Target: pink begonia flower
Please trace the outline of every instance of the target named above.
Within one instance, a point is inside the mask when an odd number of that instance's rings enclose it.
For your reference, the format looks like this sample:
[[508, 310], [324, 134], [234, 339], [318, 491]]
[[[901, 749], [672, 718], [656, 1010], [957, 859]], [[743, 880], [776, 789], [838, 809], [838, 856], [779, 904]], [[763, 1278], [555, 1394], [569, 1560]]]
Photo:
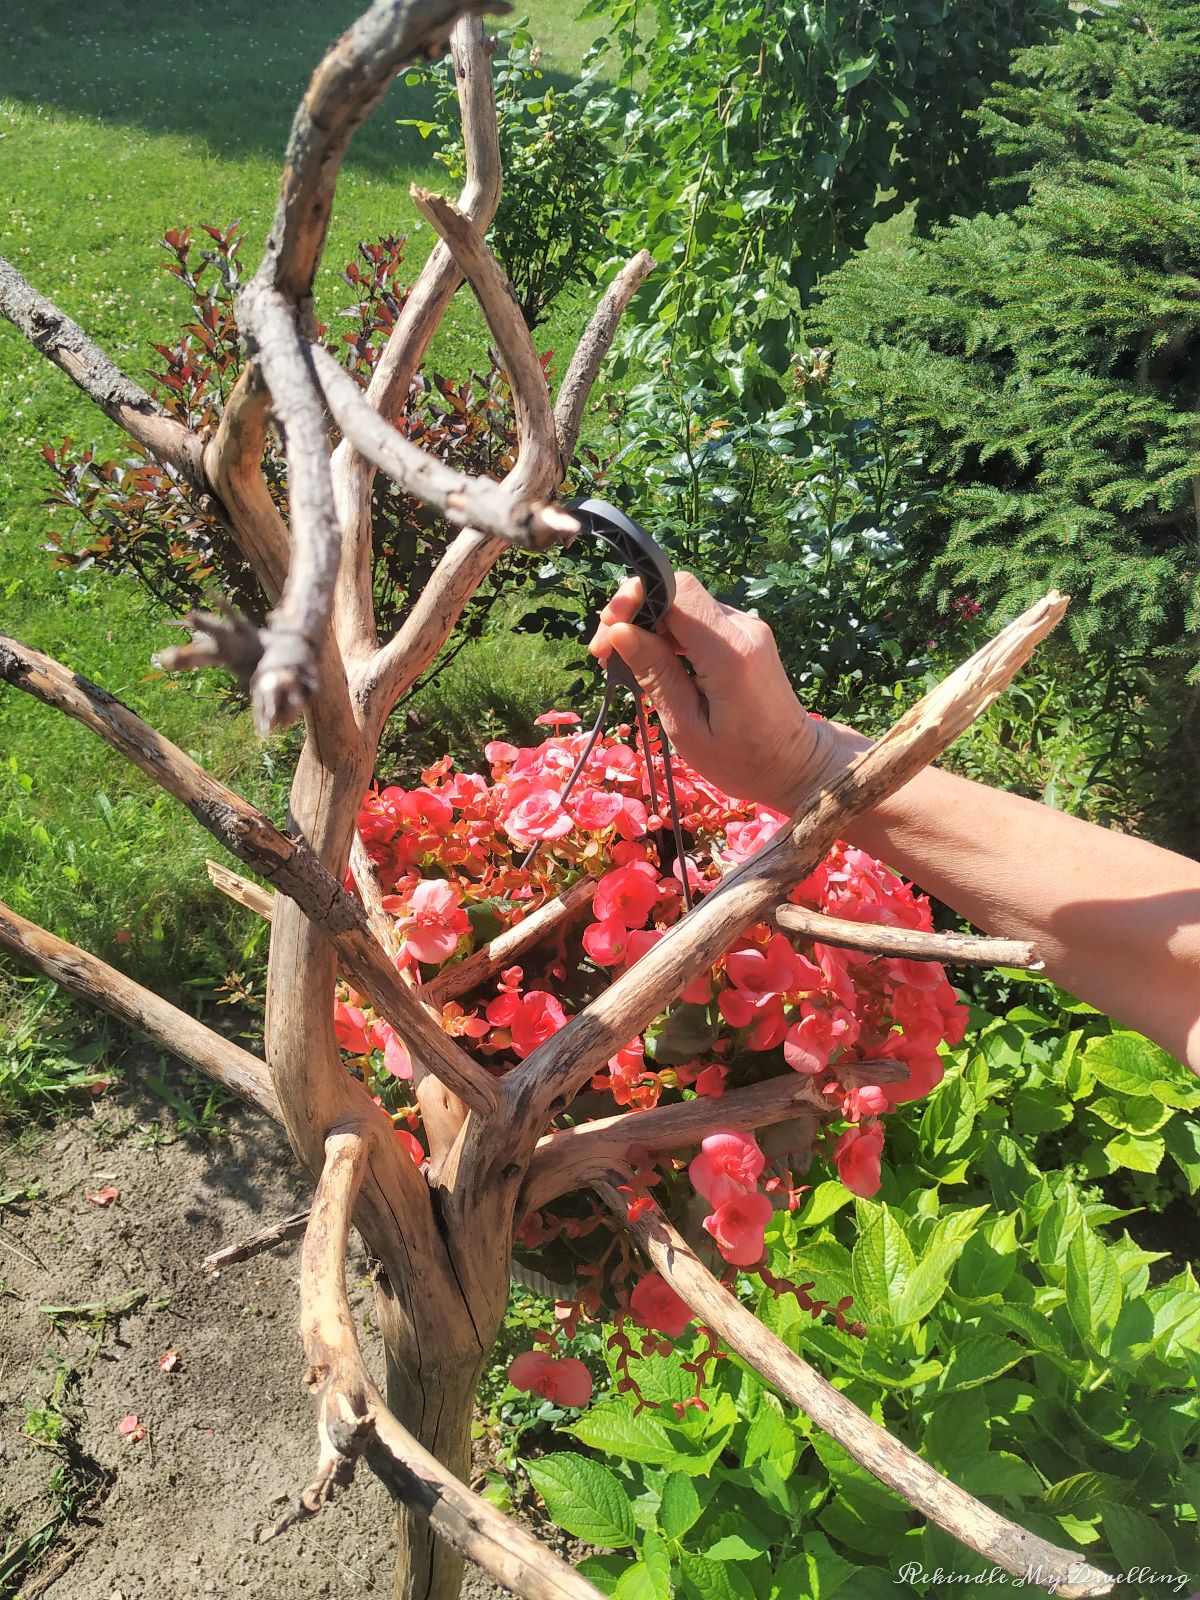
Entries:
[[754, 945], [729, 952], [724, 960], [730, 983], [753, 995], [781, 994], [804, 990], [819, 990], [822, 986], [822, 975], [819, 969], [796, 952], [785, 934], [775, 933], [764, 948]]
[[544, 713], [534, 719], [534, 726], [567, 726], [578, 725], [582, 719], [575, 712], [551, 710]]
[[401, 1080], [412, 1079], [412, 1064], [409, 1052], [393, 1031], [389, 1029], [384, 1045], [384, 1066], [388, 1073]]
[[883, 1088], [875, 1084], [864, 1084], [853, 1088], [844, 1095], [842, 1102], [842, 1113], [848, 1120], [857, 1121], [867, 1116], [877, 1116], [886, 1110], [889, 1104], [887, 1096]]
[[739, 864], [755, 853], [772, 838], [786, 820], [785, 816], [766, 807], [758, 807], [753, 822], [730, 822], [725, 829], [726, 843], [721, 859], [729, 864]]
[[624, 924], [617, 917], [609, 917], [585, 927], [582, 937], [582, 945], [588, 956], [599, 965], [608, 966], [615, 964], [624, 953], [629, 934]]
[[370, 1047], [367, 1033], [365, 1016], [361, 1009], [346, 1004], [335, 998], [334, 1011], [334, 1021], [335, 1033], [340, 1048], [353, 1055], [365, 1055]]
[[723, 1095], [729, 1070], [727, 1067], [714, 1063], [705, 1068], [697, 1075], [694, 1086], [696, 1092], [700, 1097], [718, 1098]]
[[577, 825], [596, 832], [612, 825], [622, 813], [625, 803], [622, 797], [600, 789], [587, 789], [571, 800], [571, 810]]
[[664, 931], [659, 929], [639, 929], [631, 931], [628, 935], [625, 949], [624, 970], [628, 970], [664, 937]]
[[738, 1194], [727, 1200], [703, 1221], [703, 1227], [712, 1236], [725, 1260], [737, 1266], [754, 1266], [763, 1256], [765, 1227], [773, 1214], [773, 1207], [767, 1196], [757, 1192]]
[[593, 899], [593, 911], [598, 919], [617, 918], [626, 928], [641, 929], [658, 899], [658, 873], [649, 862], [639, 862], [607, 872], [599, 881]]
[[630, 746], [621, 744], [607, 745], [603, 753], [604, 770], [603, 777], [607, 782], [636, 782], [640, 780], [642, 766], [639, 756]]
[[398, 1129], [395, 1134], [412, 1159], [417, 1167], [422, 1166], [426, 1158], [426, 1153], [420, 1141], [411, 1133], [406, 1130]]
[[754, 1190], [765, 1165], [765, 1157], [752, 1135], [734, 1130], [719, 1130], [709, 1135], [702, 1141], [700, 1153], [691, 1161], [688, 1171], [693, 1188], [716, 1208], [736, 1196], [744, 1195]]
[[753, 991], [727, 987], [720, 995], [718, 1003], [721, 1014], [732, 1027], [751, 1030], [745, 1042], [752, 1050], [763, 1051], [773, 1049], [783, 1041], [788, 1029], [788, 1024], [781, 995], [769, 993], [757, 994]]
[[517, 759], [520, 753], [518, 747], [504, 741], [492, 741], [484, 746], [483, 753], [485, 758], [493, 767], [509, 765]]
[[642, 839], [648, 831], [649, 814], [645, 805], [634, 796], [621, 797], [621, 810], [616, 819], [616, 832], [623, 841], [630, 841]]
[[803, 1002], [801, 1019], [789, 1028], [783, 1042], [784, 1057], [790, 1067], [799, 1073], [813, 1075], [827, 1067], [835, 1049], [851, 1046], [857, 1037], [858, 1025], [855, 1017], [838, 1009], [827, 1011], [817, 1009], [808, 1002]]
[[455, 951], [461, 934], [469, 930], [469, 920], [459, 905], [458, 896], [449, 883], [439, 879], [427, 879], [417, 884], [409, 900], [409, 915], [399, 920], [398, 927], [404, 931], [407, 950], [420, 962], [437, 964], [447, 960]]
[[[619, 1051], [607, 1063], [610, 1093], [619, 1105], [629, 1105], [635, 1098], [640, 1098], [638, 1091], [646, 1074], [643, 1039], [639, 1036]], [[651, 1083], [657, 1087], [657, 1079]]]
[[671, 1286], [659, 1274], [651, 1272], [641, 1278], [633, 1290], [629, 1302], [630, 1310], [638, 1326], [659, 1332], [671, 1338], [679, 1338], [694, 1318], [694, 1314]]
[[444, 798], [427, 788], [419, 788], [406, 793], [401, 791], [395, 805], [400, 816], [413, 823], [419, 823], [438, 833], [449, 828], [453, 820], [453, 808]]
[[539, 841], [560, 838], [571, 831], [573, 823], [557, 792], [534, 779], [522, 778], [511, 785], [506, 798], [507, 808], [501, 820], [505, 831], [519, 845], [529, 846]]
[[528, 1351], [516, 1357], [509, 1369], [509, 1382], [518, 1390], [535, 1393], [556, 1403], [575, 1408], [586, 1406], [592, 1395], [592, 1377], [586, 1365], [576, 1358], [555, 1358], [542, 1351]]
[[680, 1001], [691, 1004], [707, 1004], [711, 1001], [713, 994], [713, 978], [711, 968], [699, 975], [688, 984], [680, 993]]
[[842, 1184], [853, 1193], [864, 1198], [870, 1198], [878, 1192], [881, 1184], [881, 1157], [885, 1134], [881, 1124], [874, 1123], [866, 1126], [857, 1125], [850, 1128], [839, 1138], [834, 1150], [834, 1158]]
[[117, 1432], [131, 1442], [138, 1442], [146, 1437], [147, 1429], [135, 1413], [128, 1413], [120, 1419], [117, 1425]]
[[[562, 1006], [554, 996], [541, 991], [531, 991], [522, 997], [510, 1024], [514, 1051], [523, 1060], [565, 1024], [566, 1018]], [[488, 1020], [492, 1020], [490, 1006]]]

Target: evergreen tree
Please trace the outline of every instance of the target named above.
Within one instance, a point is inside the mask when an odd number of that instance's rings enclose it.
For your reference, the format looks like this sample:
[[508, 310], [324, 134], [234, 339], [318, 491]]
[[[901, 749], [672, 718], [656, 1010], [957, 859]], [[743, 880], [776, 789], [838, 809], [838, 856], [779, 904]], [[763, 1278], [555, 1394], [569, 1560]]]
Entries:
[[1200, 6], [1178, 0], [1106, 5], [1053, 42], [1018, 54], [1012, 81], [985, 101], [979, 120], [1000, 172], [996, 197], [1011, 208], [956, 220], [898, 254], [864, 253], [826, 281], [814, 333], [835, 348], [838, 374], [852, 381], [864, 407], [916, 432], [919, 448], [919, 516], [910, 531], [908, 557], [926, 599], [942, 608], [951, 589], [965, 589], [1002, 611], [1014, 610], [1053, 584], [1072, 593], [1071, 626], [1077, 645], [1102, 654], [1172, 655], [1194, 675], [1200, 604], [1200, 41]]

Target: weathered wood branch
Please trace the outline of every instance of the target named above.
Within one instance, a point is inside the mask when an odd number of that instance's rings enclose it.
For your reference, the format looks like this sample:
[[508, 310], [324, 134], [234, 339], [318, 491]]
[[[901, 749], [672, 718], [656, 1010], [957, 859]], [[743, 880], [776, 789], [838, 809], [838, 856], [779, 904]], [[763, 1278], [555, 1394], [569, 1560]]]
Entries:
[[297, 1507], [276, 1526], [276, 1533], [317, 1511], [351, 1480], [357, 1459], [363, 1456], [393, 1496], [427, 1519], [439, 1536], [465, 1557], [475, 1561], [501, 1584], [532, 1600], [599, 1600], [598, 1591], [564, 1562], [456, 1479], [392, 1416], [363, 1362], [345, 1286], [346, 1249], [356, 1196], [366, 1163], [367, 1143], [357, 1132], [331, 1134], [326, 1143], [326, 1160], [305, 1234], [301, 1268], [301, 1329], [309, 1366], [308, 1383], [317, 1400], [320, 1452], [316, 1477], [301, 1494]]
[[1075, 1552], [1058, 1548], [991, 1510], [934, 1469], [867, 1416], [845, 1396], [773, 1334], [712, 1275], [654, 1202], [632, 1223], [617, 1181], [594, 1184], [603, 1202], [639, 1244], [653, 1265], [694, 1312], [755, 1371], [802, 1411], [880, 1481], [929, 1520], [1003, 1570], [1028, 1582], [1031, 1571], [1039, 1573], [1038, 1584], [1069, 1600], [1110, 1593], [1114, 1580]]
[[100, 409], [163, 464], [179, 472], [195, 486], [206, 490], [208, 486], [203, 467], [203, 444], [198, 435], [171, 416], [156, 400], [120, 370], [104, 351], [71, 318], [37, 290], [4, 257], [0, 255], [0, 312], [44, 355], [77, 384]]
[[113, 696], [51, 659], [0, 633], [0, 678], [87, 726], [182, 803], [229, 851], [291, 898], [330, 942], [347, 977], [370, 998], [375, 1010], [394, 1027], [415, 1060], [444, 1083], [467, 1104], [486, 1115], [495, 1107], [495, 1095], [489, 1075], [450, 1039], [411, 994], [371, 932], [362, 907], [325, 868], [308, 845], [277, 828], [264, 814], [218, 781]]
[[258, 367], [252, 364], [241, 372], [224, 406], [216, 432], [204, 449], [204, 471], [222, 505], [239, 548], [254, 570], [270, 603], [277, 603], [283, 591], [289, 565], [289, 532], [268, 490], [262, 467], [270, 405], [270, 397]]
[[95, 956], [55, 936], [0, 903], [0, 948], [20, 963], [48, 977], [71, 994], [102, 1009], [185, 1062], [197, 1068], [278, 1122], [282, 1112], [264, 1062]]
[[768, 915], [793, 886], [813, 871], [850, 819], [876, 806], [930, 763], [999, 696], [1040, 642], [1055, 627], [1065, 611], [1067, 599], [1053, 592], [1011, 623], [902, 717], [880, 740], [858, 756], [760, 850], [730, 875], [587, 1008], [533, 1053], [504, 1080], [503, 1092], [530, 1145], [602, 1063], [639, 1031], [702, 970], [713, 965], [743, 929]]
[[536, 1210], [561, 1194], [586, 1186], [592, 1177], [610, 1169], [614, 1160], [626, 1161], [632, 1148], [661, 1153], [699, 1143], [718, 1128], [751, 1131], [808, 1114], [831, 1116], [831, 1103], [815, 1090], [811, 1080], [790, 1072], [760, 1083], [728, 1090], [718, 1099], [699, 1097], [679, 1103], [597, 1119], [552, 1132], [540, 1138], [522, 1190], [518, 1214]]
[[557, 505], [518, 499], [504, 482], [462, 474], [407, 439], [372, 408], [359, 384], [331, 354], [319, 345], [313, 345], [310, 353], [330, 410], [341, 431], [367, 459], [424, 504], [442, 512], [452, 523], [467, 524], [517, 547], [540, 551], [579, 532], [579, 520]]
[[643, 249], [626, 264], [611, 284], [593, 314], [576, 349], [558, 392], [554, 407], [554, 420], [560, 456], [565, 468], [571, 462], [578, 439], [586, 403], [614, 337], [620, 318], [637, 290], [653, 268], [653, 257]]
[[475, 293], [496, 343], [502, 366], [509, 379], [518, 433], [519, 462], [508, 481], [522, 485], [548, 480], [555, 485], [561, 479], [563, 469], [545, 375], [513, 290], [473, 221], [447, 199], [413, 185], [411, 195], [415, 205], [440, 234]]
[[289, 1216], [268, 1227], [211, 1254], [204, 1259], [203, 1266], [206, 1271], [219, 1271], [229, 1266], [245, 1261], [303, 1235], [311, 1214], [309, 1208]]
[[275, 896], [273, 891], [262, 887], [218, 862], [208, 859], [205, 864], [209, 879], [218, 890], [264, 919], [269, 921], [272, 916]]
[[837, 918], [789, 903], [782, 903], [770, 915], [782, 930], [831, 946], [851, 949], [879, 956], [962, 965], [999, 966], [1040, 970], [1044, 964], [1038, 957], [1035, 946], [1031, 942], [953, 933], [929, 932]]

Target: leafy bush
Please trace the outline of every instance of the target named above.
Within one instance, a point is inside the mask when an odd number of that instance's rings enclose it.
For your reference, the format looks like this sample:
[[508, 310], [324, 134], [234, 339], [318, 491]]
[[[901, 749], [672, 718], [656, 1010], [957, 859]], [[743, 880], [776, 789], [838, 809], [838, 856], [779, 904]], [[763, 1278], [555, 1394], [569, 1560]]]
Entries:
[[[856, 1199], [832, 1181], [818, 1181], [801, 1208], [773, 1224], [772, 1264], [793, 1278], [820, 1278], [827, 1293], [852, 1292], [867, 1335], [859, 1341], [743, 1284], [769, 1327], [935, 1466], [1045, 1537], [1078, 1545], [1089, 1560], [1129, 1574], [1138, 1595], [1181, 1594], [1195, 1578], [1200, 1403], [1195, 1396], [1200, 1291], [1192, 1272], [1140, 1238], [1155, 1222], [1132, 1209], [1123, 1187], [1154, 1167], [1163, 1194], [1200, 1188], [1200, 1152], [1191, 1115], [1200, 1104], [1200, 1084], [1159, 1050], [1025, 975], [1008, 975], [1027, 1001], [994, 1018], [976, 1014], [967, 1042], [950, 1053], [945, 1081], [901, 1129], [879, 1199]], [[622, 1554], [588, 1558], [582, 1570], [617, 1597], [681, 1593], [691, 1600], [820, 1600], [829, 1595], [886, 1596], [906, 1572], [917, 1593], [951, 1594], [988, 1565], [916, 1517], [802, 1416], [793, 1416], [735, 1359], [720, 1362], [701, 1394], [708, 1408], [677, 1415], [670, 1403], [687, 1390], [686, 1348], [644, 1364], [639, 1383], [651, 1410], [614, 1394], [566, 1430], [604, 1460], [562, 1453], [528, 1463], [529, 1477], [563, 1527]], [[1197, 1229], [1190, 1203], [1170, 1241], [1186, 1258]]]
[[1106, 658], [1176, 653], [1193, 672], [1200, 605], [1196, 565], [1196, 369], [1200, 335], [1195, 283], [1200, 264], [1200, 129], [1193, 78], [1200, 9], [1181, 0], [1097, 7], [1073, 31], [1016, 58], [1016, 81], [985, 102], [982, 120], [986, 144], [1012, 169], [1004, 193], [1023, 199], [1012, 213], [962, 219], [899, 256], [862, 255], [826, 282], [817, 320], [860, 404], [913, 431], [921, 466], [901, 475], [917, 510], [907, 535], [907, 572], [925, 595], [943, 606], [952, 588], [965, 588], [997, 612], [1010, 612], [1054, 584], [1074, 596], [1067, 622], [1077, 645]]

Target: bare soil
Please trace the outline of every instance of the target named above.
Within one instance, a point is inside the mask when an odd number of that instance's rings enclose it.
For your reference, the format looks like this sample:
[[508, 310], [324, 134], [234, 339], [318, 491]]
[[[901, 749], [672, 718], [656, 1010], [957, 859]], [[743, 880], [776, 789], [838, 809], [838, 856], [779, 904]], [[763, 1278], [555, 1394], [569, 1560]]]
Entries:
[[[173, 1115], [134, 1088], [104, 1098], [85, 1111], [0, 1150], [0, 1197], [37, 1183], [39, 1196], [0, 1207], [0, 1550], [16, 1546], [53, 1517], [62, 1500], [54, 1473], [76, 1482], [97, 1475], [87, 1508], [57, 1529], [37, 1563], [0, 1594], [55, 1600], [177, 1600], [254, 1595], [280, 1600], [389, 1595], [391, 1578], [391, 1511], [387, 1495], [365, 1468], [339, 1502], [276, 1540], [258, 1542], [306, 1480], [317, 1457], [311, 1403], [303, 1389], [297, 1301], [298, 1241], [214, 1275], [202, 1266], [205, 1256], [301, 1208], [310, 1194], [278, 1129], [260, 1115], [228, 1112], [221, 1138], [175, 1134]], [[368, 1359], [381, 1370], [362, 1255], [351, 1261], [351, 1287]], [[66, 1453], [26, 1437], [30, 1412], [47, 1409], [57, 1383]], [[112, 1315], [52, 1319], [43, 1308], [128, 1303]], [[472, 1568], [463, 1591], [467, 1600], [494, 1600], [505, 1592]], [[122, 1437], [117, 1424], [132, 1412], [147, 1429], [144, 1439]], [[106, 1206], [86, 1198], [110, 1185], [120, 1194]], [[159, 1360], [169, 1349], [179, 1353], [175, 1370], [163, 1371]]]

